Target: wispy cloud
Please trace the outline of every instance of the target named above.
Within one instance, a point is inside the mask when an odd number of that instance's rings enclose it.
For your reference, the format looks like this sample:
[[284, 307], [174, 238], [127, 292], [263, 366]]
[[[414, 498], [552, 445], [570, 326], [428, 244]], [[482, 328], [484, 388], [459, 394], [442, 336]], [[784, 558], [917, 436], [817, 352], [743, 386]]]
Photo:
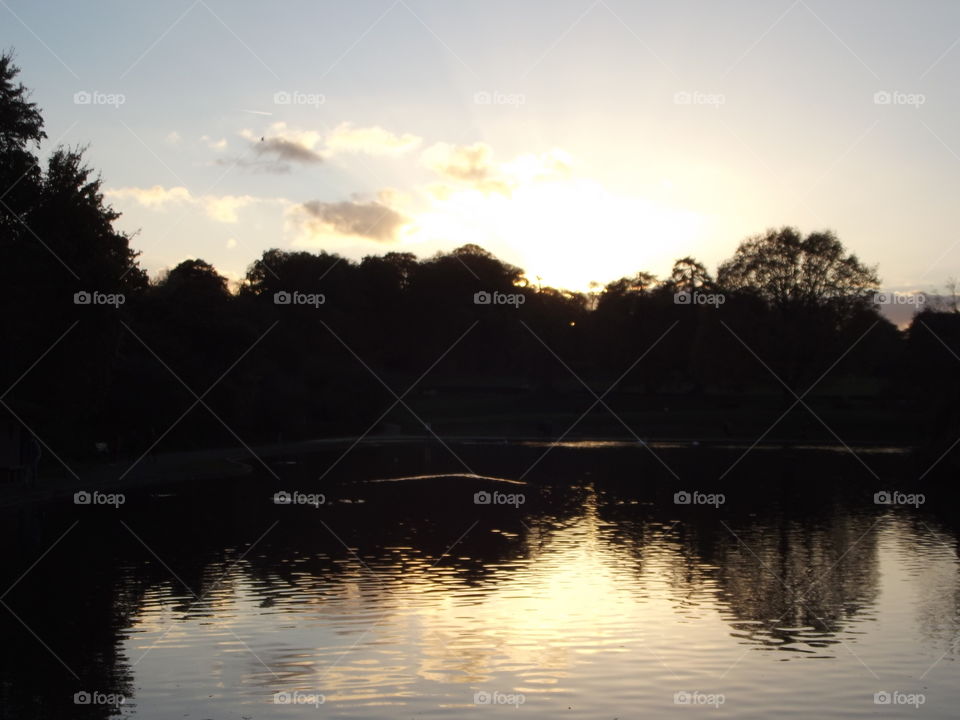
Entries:
[[[572, 168], [572, 162], [569, 154], [558, 148], [543, 153], [522, 155], [509, 162], [499, 163], [494, 161], [492, 147], [481, 142], [470, 145], [453, 145], [441, 142], [426, 149], [421, 155], [421, 162], [436, 173], [445, 181], [449, 181], [487, 193], [509, 195], [518, 187], [541, 180], [553, 180], [569, 178]], [[434, 186], [434, 192], [442, 194], [451, 189], [443, 186]]]
[[206, 144], [208, 148], [219, 152], [228, 148], [228, 141], [224, 138], [216, 140], [207, 135], [204, 135], [199, 139]]
[[272, 199], [265, 199], [247, 195], [211, 195], [193, 196], [187, 188], [180, 186], [167, 188], [158, 185], [148, 188], [129, 187], [105, 190], [105, 196], [111, 200], [132, 200], [145, 208], [158, 211], [167, 209], [171, 205], [189, 205], [200, 209], [212, 220], [223, 223], [235, 223], [239, 221], [238, 211], [253, 204], [263, 202], [277, 202]]
[[400, 155], [414, 149], [422, 142], [422, 138], [409, 133], [398, 135], [379, 126], [367, 127], [355, 127], [350, 123], [342, 123], [333, 130], [325, 139], [325, 146], [328, 153], [352, 152], [373, 155]]

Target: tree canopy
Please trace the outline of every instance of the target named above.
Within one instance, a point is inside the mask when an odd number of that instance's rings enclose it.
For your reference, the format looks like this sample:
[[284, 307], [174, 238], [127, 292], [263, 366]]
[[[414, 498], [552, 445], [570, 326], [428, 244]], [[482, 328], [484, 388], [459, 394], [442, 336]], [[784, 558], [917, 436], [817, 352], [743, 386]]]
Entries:
[[879, 290], [880, 281], [875, 270], [862, 264], [855, 254], [848, 254], [839, 239], [830, 231], [810, 233], [804, 238], [796, 228], [786, 227], [777, 230], [772, 229], [742, 242], [731, 259], [721, 264], [718, 270], [718, 284], [731, 291], [755, 293], [768, 302], [780, 308], [823, 305], [838, 302], [845, 304], [862, 303]]

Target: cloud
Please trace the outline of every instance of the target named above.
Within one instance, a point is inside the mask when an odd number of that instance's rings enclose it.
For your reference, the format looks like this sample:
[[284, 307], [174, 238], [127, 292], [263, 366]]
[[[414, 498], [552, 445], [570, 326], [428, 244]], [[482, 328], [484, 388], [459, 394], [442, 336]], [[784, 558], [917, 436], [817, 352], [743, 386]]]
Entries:
[[285, 173], [290, 171], [292, 164], [319, 164], [324, 160], [317, 148], [321, 144], [322, 135], [314, 131], [298, 131], [290, 129], [284, 122], [278, 122], [271, 125], [265, 133], [259, 136], [249, 129], [242, 130], [240, 135], [250, 142], [250, 148], [262, 161], [252, 162], [240, 159], [232, 163], [220, 159], [219, 164], [231, 164], [277, 173]]
[[467, 146], [457, 146], [446, 143], [437, 143], [424, 151], [421, 157], [424, 164], [442, 176], [450, 179], [475, 183], [483, 182], [489, 178], [494, 169], [492, 158], [492, 149], [485, 143], [480, 142]]
[[224, 223], [234, 223], [238, 222], [237, 210], [259, 201], [259, 199], [248, 195], [240, 196], [205, 196], [198, 199], [200, 205], [211, 219]]
[[377, 200], [365, 201], [356, 199], [338, 202], [309, 201], [292, 209], [293, 222], [300, 228], [302, 236], [298, 244], [311, 244], [320, 240], [344, 235], [364, 238], [380, 242], [388, 242], [396, 240], [400, 229], [411, 220], [384, 202], [390, 193], [382, 193]]
[[168, 188], [158, 185], [149, 188], [143, 188], [131, 187], [108, 190], [104, 193], [108, 198], [125, 199], [133, 199], [141, 205], [151, 209], [161, 209], [172, 203], [191, 202], [193, 198], [187, 188], [180, 186]]
[[459, 146], [446, 143], [438, 143], [425, 150], [421, 156], [421, 162], [440, 176], [444, 182], [429, 184], [426, 191], [436, 199], [443, 199], [465, 186], [486, 194], [496, 193], [509, 197], [519, 188], [539, 182], [565, 180], [572, 175], [572, 161], [568, 153], [558, 148], [539, 154], [532, 153], [519, 156], [510, 162], [494, 163], [492, 148], [484, 143], [478, 142], [471, 145]]
[[279, 162], [318, 163], [322, 162], [322, 156], [310, 149], [294, 141], [281, 137], [263, 138], [253, 146], [254, 151], [260, 156], [273, 156]]
[[242, 158], [217, 158], [214, 163], [220, 166], [245, 168], [255, 173], [266, 173], [278, 175], [287, 174], [291, 173], [292, 167], [289, 163], [277, 161], [249, 160]]
[[[367, 127], [356, 127], [349, 122], [342, 123], [325, 135], [315, 130], [296, 130], [287, 126], [286, 122], [275, 122], [262, 135], [249, 129], [242, 130], [239, 135], [249, 142], [249, 148], [257, 159], [251, 160], [244, 157], [231, 159], [223, 158], [217, 160], [217, 164], [245, 167], [253, 170], [278, 174], [289, 173], [295, 165], [306, 166], [320, 164], [328, 157], [336, 154], [361, 153], [373, 156], [398, 156], [413, 150], [422, 142], [421, 138], [409, 133], [398, 135], [379, 126]], [[215, 144], [205, 135], [202, 139], [215, 149], [219, 150], [227, 144], [225, 140]]]
[[226, 149], [228, 145], [226, 138], [221, 138], [220, 140], [214, 141], [210, 136], [204, 135], [199, 139], [202, 141], [211, 149], [218, 151], [222, 151]]
[[263, 199], [251, 196], [215, 195], [193, 196], [187, 188], [180, 186], [169, 188], [158, 185], [149, 188], [130, 187], [106, 190], [105, 194], [109, 199], [133, 200], [142, 206], [154, 210], [162, 210], [173, 204], [186, 204], [200, 209], [212, 220], [223, 223], [236, 223], [239, 219], [237, 211], [254, 203], [263, 202]]
[[351, 123], [343, 123], [338, 126], [326, 137], [325, 144], [328, 153], [348, 152], [363, 153], [371, 155], [400, 155], [413, 149], [421, 143], [422, 139], [409, 133], [398, 135], [378, 126], [363, 128], [354, 127]]

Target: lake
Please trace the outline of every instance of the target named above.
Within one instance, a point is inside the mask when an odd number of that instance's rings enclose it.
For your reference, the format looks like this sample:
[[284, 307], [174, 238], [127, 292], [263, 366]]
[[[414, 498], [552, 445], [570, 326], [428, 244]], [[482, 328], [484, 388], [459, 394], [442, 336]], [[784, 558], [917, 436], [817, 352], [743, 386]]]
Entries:
[[4, 510], [0, 668], [0, 712], [4, 718], [134, 717], [155, 720], [190, 718], [584, 718], [955, 717], [960, 706], [957, 655], [960, 638], [960, 575], [955, 497], [911, 481], [912, 467], [902, 454], [891, 448], [693, 447], [685, 443], [640, 445], [583, 441], [563, 444], [478, 442], [450, 445], [381, 443], [249, 462], [255, 470], [246, 477], [202, 484], [177, 483], [95, 498], [89, 504], [57, 503]]

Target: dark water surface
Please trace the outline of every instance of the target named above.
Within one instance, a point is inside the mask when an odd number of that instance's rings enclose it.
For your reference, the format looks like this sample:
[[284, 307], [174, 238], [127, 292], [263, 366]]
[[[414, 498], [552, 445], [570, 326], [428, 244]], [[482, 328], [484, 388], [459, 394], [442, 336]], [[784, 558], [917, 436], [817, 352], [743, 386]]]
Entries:
[[[419, 718], [497, 717], [564, 718], [735, 717], [956, 717], [959, 708], [960, 570], [955, 498], [933, 488], [911, 486], [911, 467], [895, 452], [773, 449], [751, 452], [724, 475], [746, 448], [642, 447], [600, 443], [557, 448], [479, 443], [440, 447], [388, 445], [358, 448], [336, 463], [343, 450], [272, 460], [244, 479], [130, 492], [120, 508], [57, 504], [4, 511], [0, 617], [0, 717], [9, 718], [135, 717], [152, 719]], [[926, 495], [918, 507], [877, 504], [873, 494], [884, 490]], [[274, 504], [277, 491], [287, 491], [311, 504]], [[678, 491], [710, 504], [676, 504]], [[90, 693], [91, 704], [75, 704], [75, 693]]]

